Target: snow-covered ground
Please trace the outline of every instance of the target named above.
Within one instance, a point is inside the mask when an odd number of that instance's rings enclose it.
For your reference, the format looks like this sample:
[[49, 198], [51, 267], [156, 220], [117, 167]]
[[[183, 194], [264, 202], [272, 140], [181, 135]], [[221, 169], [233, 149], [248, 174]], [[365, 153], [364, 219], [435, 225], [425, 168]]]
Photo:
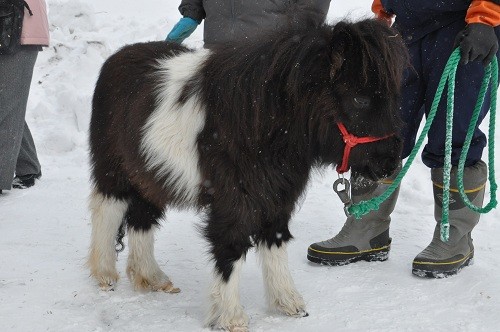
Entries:
[[[209, 262], [204, 241], [195, 229], [201, 217], [189, 212], [171, 211], [161, 229], [157, 232], [156, 253], [160, 265], [182, 291], [178, 294], [135, 292], [125, 275], [126, 251], [119, 256], [118, 267], [122, 277], [114, 292], [100, 291], [84, 266], [90, 235], [90, 226], [86, 200], [89, 193], [87, 150], [87, 133], [93, 87], [103, 61], [119, 47], [132, 42], [163, 39], [179, 18], [177, 7], [180, 1], [170, 0], [125, 1], [115, 0], [49, 0], [52, 45], [39, 55], [34, 75], [27, 116], [36, 142], [43, 169], [43, 178], [31, 189], [6, 191], [0, 198], [0, 331], [209, 331], [202, 326], [207, 303], [206, 296], [212, 266]], [[261, 274], [253, 252], [248, 255], [241, 282], [242, 303], [250, 317], [250, 329], [256, 331], [498, 331], [500, 322], [500, 213], [498, 209], [483, 217], [473, 233], [476, 250], [475, 264], [454, 277], [440, 280], [419, 279], [411, 274], [411, 260], [430, 242], [434, 225], [429, 171], [417, 160], [404, 182], [391, 229], [393, 243], [390, 259], [382, 263], [359, 263], [341, 267], [324, 267], [311, 264], [306, 259], [307, 245], [336, 234], [344, 220], [342, 205], [330, 188], [337, 175], [332, 169], [314, 175], [306, 197], [292, 220], [291, 229], [296, 239], [290, 244], [289, 257], [292, 272], [298, 288], [304, 296], [310, 317], [298, 319], [281, 316], [270, 312], [265, 304]], [[370, 0], [354, 0], [349, 2], [333, 1], [329, 15], [330, 22], [346, 16], [354, 18], [369, 15]], [[201, 27], [186, 41], [189, 46], [201, 47], [202, 31]], [[500, 133], [495, 136], [500, 143]]]

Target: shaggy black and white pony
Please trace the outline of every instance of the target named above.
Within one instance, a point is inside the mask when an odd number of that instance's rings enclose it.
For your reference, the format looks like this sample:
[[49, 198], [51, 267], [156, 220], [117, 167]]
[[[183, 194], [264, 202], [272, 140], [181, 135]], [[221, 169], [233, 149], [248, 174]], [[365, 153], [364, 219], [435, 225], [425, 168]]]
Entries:
[[402, 42], [393, 30], [373, 20], [281, 31], [256, 41], [244, 42], [213, 50], [193, 50], [176, 44], [153, 42], [126, 46], [108, 59], [103, 67], [95, 89], [90, 130], [90, 139], [93, 191], [90, 198], [92, 233], [89, 261], [90, 272], [104, 289], [112, 288], [117, 281], [115, 241], [122, 239], [121, 226], [125, 225], [128, 232], [129, 251], [127, 273], [135, 287], [172, 292], [179, 291], [159, 267], [154, 256], [154, 230], [164, 216], [164, 208], [196, 208], [206, 214], [204, 234], [209, 243], [215, 266], [207, 325], [232, 330], [246, 330], [248, 319], [240, 304], [238, 290], [240, 271], [248, 250], [255, 245], [260, 256], [267, 296], [271, 307], [291, 316], [306, 316], [303, 298], [296, 289], [288, 268], [286, 244], [292, 238], [288, 224], [299, 196], [303, 193], [313, 167], [341, 164], [345, 144], [337, 123], [343, 123], [350, 133], [357, 136], [389, 137], [353, 148], [348, 162], [352, 170], [372, 179], [378, 179], [391, 173], [397, 167], [401, 147], [397, 101], [406, 52]]

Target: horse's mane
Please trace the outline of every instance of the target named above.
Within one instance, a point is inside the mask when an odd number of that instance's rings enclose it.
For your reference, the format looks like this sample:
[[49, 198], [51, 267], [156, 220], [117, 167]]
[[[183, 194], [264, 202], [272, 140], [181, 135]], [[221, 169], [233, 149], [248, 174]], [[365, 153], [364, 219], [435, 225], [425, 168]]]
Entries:
[[251, 142], [265, 144], [276, 139], [277, 131], [286, 131], [291, 128], [276, 128], [276, 123], [292, 125], [299, 136], [294, 139], [288, 136], [285, 143], [298, 144], [297, 140], [301, 140], [303, 144], [307, 144], [311, 123], [295, 123], [292, 119], [309, 119], [312, 114], [322, 110], [311, 110], [310, 100], [324, 100], [324, 109], [332, 109], [331, 100], [325, 94], [330, 93], [337, 77], [331, 70], [337, 65], [342, 65], [339, 73], [352, 76], [361, 73], [360, 82], [367, 83], [369, 79], [377, 78], [376, 86], [383, 89], [382, 94], [397, 91], [401, 80], [400, 70], [396, 69], [402, 65], [401, 47], [394, 47], [395, 42], [402, 44], [401, 38], [396, 35], [393, 30], [374, 20], [364, 20], [356, 23], [341, 22], [334, 26], [323, 25], [319, 26], [294, 24], [282, 30], [261, 35], [251, 40], [241, 41], [211, 50], [214, 54], [208, 58], [202, 70], [202, 77], [194, 78], [208, 80], [205, 84], [192, 84], [202, 88], [201, 94], [207, 102], [207, 112], [212, 113], [213, 119], [224, 117], [231, 126], [228, 130], [237, 130], [232, 137], [242, 137], [242, 141], [249, 138]]
[[[283, 117], [296, 118], [303, 107], [297, 107], [297, 101], [305, 100], [305, 96], [298, 96], [299, 86], [310, 84], [312, 86], [325, 84], [329, 81], [328, 71], [330, 60], [327, 29], [317, 29], [313, 31], [293, 30], [285, 30], [281, 33], [268, 34], [252, 40], [240, 42], [212, 50], [215, 54], [208, 59], [202, 73], [207, 84], [198, 85], [203, 87], [201, 94], [207, 98], [208, 112], [217, 112], [216, 117], [224, 117], [236, 132], [232, 137], [250, 136], [253, 142], [260, 141], [266, 137], [272, 136], [275, 123], [287, 123], [291, 121], [283, 121]], [[318, 93], [312, 89], [308, 93]], [[285, 132], [288, 128], [282, 128]]]

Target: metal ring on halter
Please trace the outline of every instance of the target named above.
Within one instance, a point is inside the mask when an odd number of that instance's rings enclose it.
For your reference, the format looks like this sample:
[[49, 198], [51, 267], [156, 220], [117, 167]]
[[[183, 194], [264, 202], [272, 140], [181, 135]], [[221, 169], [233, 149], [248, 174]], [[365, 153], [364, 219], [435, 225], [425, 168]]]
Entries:
[[[334, 191], [339, 197], [344, 204], [344, 210], [345, 213], [349, 218], [350, 214], [347, 209], [352, 205], [352, 200], [350, 194], [350, 182], [342, 176], [339, 175], [339, 177], [333, 184], [333, 189]], [[344, 187], [343, 189], [339, 189], [339, 185], [343, 185]]]

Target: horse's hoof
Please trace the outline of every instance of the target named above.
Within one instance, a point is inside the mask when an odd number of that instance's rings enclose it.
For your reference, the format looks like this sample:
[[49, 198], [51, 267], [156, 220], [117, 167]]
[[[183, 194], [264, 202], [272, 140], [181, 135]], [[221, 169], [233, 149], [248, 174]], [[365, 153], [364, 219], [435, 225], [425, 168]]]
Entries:
[[307, 317], [308, 315], [306, 308], [301, 296], [298, 295], [293, 297], [293, 300], [288, 300], [276, 301], [274, 307], [279, 312], [288, 316], [298, 318], [303, 317]]
[[170, 280], [162, 285], [158, 286], [160, 287], [155, 288], [156, 291], [170, 293], [179, 293], [180, 291], [180, 289], [173, 286], [172, 282]]
[[249, 332], [248, 325], [243, 325], [237, 324], [235, 325], [223, 326], [216, 324], [208, 324], [207, 327], [208, 327], [212, 330], [217, 330], [233, 332]]
[[99, 288], [103, 291], [114, 291], [114, 288], [118, 280], [118, 274], [115, 275], [101, 276], [97, 278], [99, 282]]
[[114, 284], [100, 284], [99, 286], [100, 290], [108, 292], [108, 291], [112, 291], [116, 290], [114, 288]]
[[229, 332], [247, 332], [249, 331], [247, 326], [230, 326], [228, 329]]
[[308, 317], [310, 315], [303, 309], [297, 309], [296, 313], [289, 315], [292, 317], [300, 318], [304, 317]]

